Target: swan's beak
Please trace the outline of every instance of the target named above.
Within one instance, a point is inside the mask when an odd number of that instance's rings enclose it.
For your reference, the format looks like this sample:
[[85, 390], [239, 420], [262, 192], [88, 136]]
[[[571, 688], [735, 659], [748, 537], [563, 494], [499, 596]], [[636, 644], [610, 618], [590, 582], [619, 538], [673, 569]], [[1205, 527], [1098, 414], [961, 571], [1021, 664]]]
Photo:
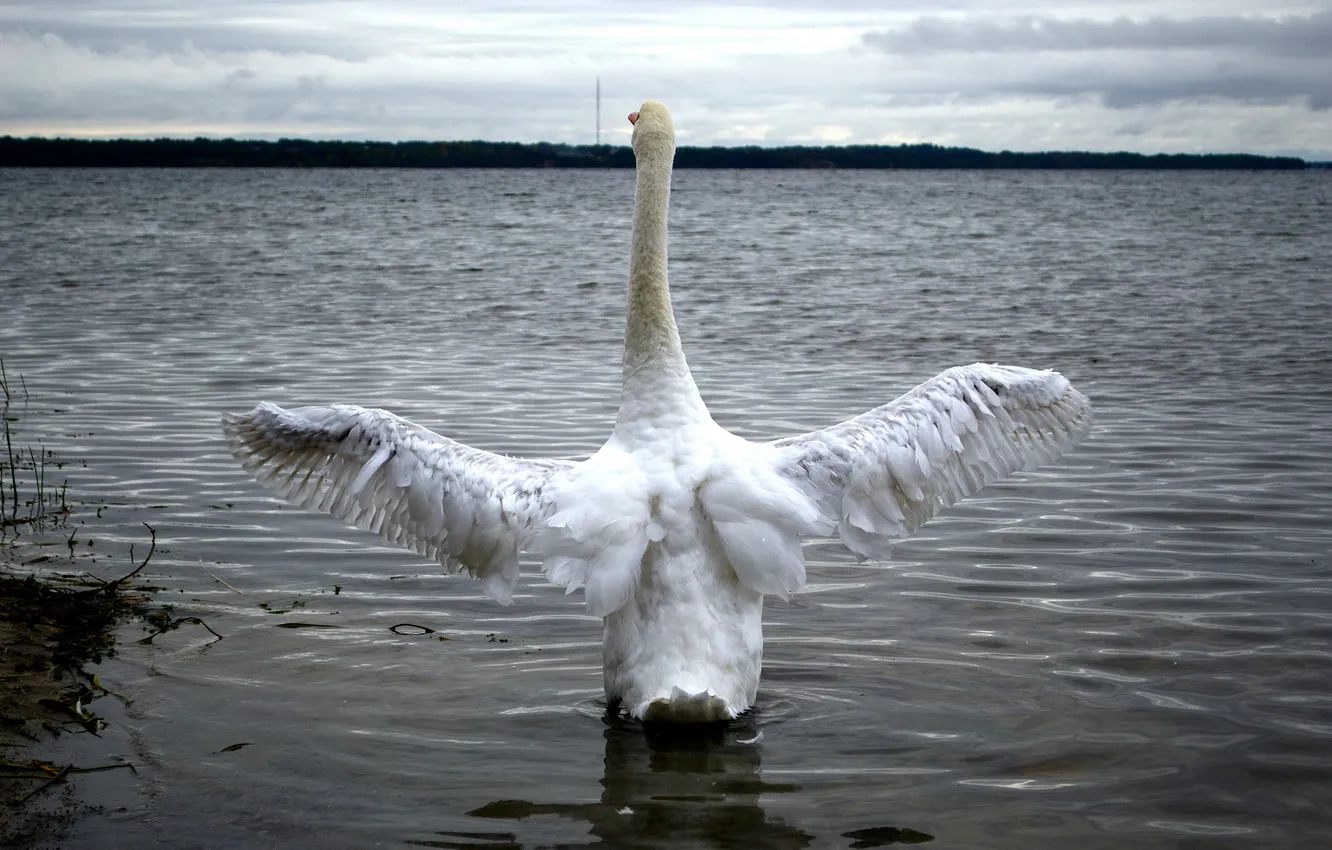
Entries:
[[628, 119], [631, 125], [635, 125], [639, 117], [639, 111], [634, 111], [636, 112], [632, 112], [628, 115]]

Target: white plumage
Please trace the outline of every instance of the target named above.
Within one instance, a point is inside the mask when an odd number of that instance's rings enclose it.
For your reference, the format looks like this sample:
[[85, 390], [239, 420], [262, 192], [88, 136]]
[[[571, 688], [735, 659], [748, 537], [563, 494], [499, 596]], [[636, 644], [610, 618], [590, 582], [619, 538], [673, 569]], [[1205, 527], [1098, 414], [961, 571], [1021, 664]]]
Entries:
[[511, 458], [468, 447], [384, 411], [347, 405], [285, 409], [264, 402], [245, 415], [224, 414], [223, 429], [242, 466], [262, 484], [293, 503], [324, 512], [441, 563], [451, 574], [464, 571], [481, 580], [488, 596], [509, 605], [518, 573], [518, 556], [548, 512], [540, 494], [552, 471], [573, 467], [568, 461]]
[[286, 410], [267, 403], [222, 421], [233, 452], [258, 481], [292, 502], [322, 511], [479, 579], [489, 597], [510, 604], [521, 551], [541, 557], [546, 578], [572, 592], [582, 586], [589, 612], [604, 618], [605, 687], [609, 702], [647, 720], [697, 722], [729, 719], [753, 705], [761, 668], [763, 595], [787, 597], [806, 583], [800, 537], [837, 535], [856, 555], [876, 559], [949, 504], [1014, 471], [1051, 461], [1091, 427], [1090, 403], [1058, 373], [982, 363], [952, 368], [884, 406], [820, 431], [766, 443], [748, 442], [714, 423], [690, 375], [671, 310], [666, 272], [666, 221], [675, 134], [666, 107], [650, 101], [631, 117], [638, 166], [621, 406], [611, 438], [585, 462], [511, 458], [468, 447], [383, 411], [343, 405]]

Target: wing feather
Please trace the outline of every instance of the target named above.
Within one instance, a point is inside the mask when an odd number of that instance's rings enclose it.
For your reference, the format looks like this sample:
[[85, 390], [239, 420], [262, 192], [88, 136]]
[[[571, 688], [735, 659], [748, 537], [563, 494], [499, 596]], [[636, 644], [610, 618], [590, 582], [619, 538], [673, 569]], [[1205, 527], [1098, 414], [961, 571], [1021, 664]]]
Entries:
[[223, 415], [223, 428], [232, 452], [260, 483], [295, 504], [322, 511], [439, 562], [450, 572], [464, 572], [481, 579], [486, 594], [509, 605], [518, 573], [518, 553], [552, 510], [543, 490], [551, 475], [574, 465], [560, 460], [512, 458], [468, 447], [381, 410], [342, 405], [286, 409], [264, 402], [248, 413]]
[[890, 403], [831, 427], [769, 444], [778, 450], [777, 473], [798, 487], [820, 510], [823, 520], [836, 525], [840, 538], [861, 557], [887, 557], [891, 541], [908, 536], [942, 508], [1013, 472], [1050, 462], [1072, 447], [1091, 428], [1091, 403], [1059, 373], [992, 364], [977, 364], [949, 369]]

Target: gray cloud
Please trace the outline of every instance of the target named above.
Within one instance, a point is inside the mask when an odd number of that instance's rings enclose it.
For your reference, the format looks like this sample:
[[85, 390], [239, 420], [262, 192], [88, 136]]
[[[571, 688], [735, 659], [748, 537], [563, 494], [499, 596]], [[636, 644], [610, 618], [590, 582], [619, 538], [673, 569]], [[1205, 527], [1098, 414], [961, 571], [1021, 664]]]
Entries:
[[1263, 55], [1326, 57], [1332, 49], [1332, 11], [1306, 15], [1289, 15], [1277, 18], [1232, 16], [1179, 19], [1157, 17], [1137, 21], [1122, 17], [1111, 20], [1065, 19], [1032, 16], [1006, 20], [957, 20], [925, 16], [898, 30], [868, 32], [863, 38], [866, 44], [886, 52], [901, 54], [949, 52], [988, 53], [1055, 51], [1234, 49]]
[[[946, 20], [935, 17], [921, 18], [896, 30], [867, 32], [862, 38], [865, 45], [897, 59], [954, 67], [954, 74], [939, 74], [940, 91], [971, 97], [1021, 96], [1066, 98], [1094, 94], [1107, 108], [1124, 109], [1172, 101], [1223, 99], [1255, 104], [1300, 101], [1318, 111], [1332, 106], [1332, 11], [1268, 18], [1242, 16], [1095, 20], [1030, 17], [996, 20]], [[1024, 60], [1014, 63], [1013, 54], [1021, 54]]]
[[1226, 99], [1255, 104], [1270, 104], [1293, 100], [1305, 100], [1313, 110], [1326, 110], [1332, 107], [1332, 79], [1317, 76], [1307, 80], [1292, 80], [1280, 74], [1249, 73], [1221, 74], [1207, 78], [1156, 82], [1102, 83], [1099, 90], [1092, 86], [1063, 86], [1064, 92], [1059, 91], [1060, 86], [1045, 85], [1028, 89], [1031, 94], [1077, 94], [1093, 91], [1100, 95], [1103, 103], [1111, 109], [1124, 109], [1176, 100]]
[[235, 88], [248, 81], [255, 79], [257, 75], [251, 70], [247, 68], [241, 68], [227, 74], [224, 79], [223, 83], [223, 87], [229, 90]]

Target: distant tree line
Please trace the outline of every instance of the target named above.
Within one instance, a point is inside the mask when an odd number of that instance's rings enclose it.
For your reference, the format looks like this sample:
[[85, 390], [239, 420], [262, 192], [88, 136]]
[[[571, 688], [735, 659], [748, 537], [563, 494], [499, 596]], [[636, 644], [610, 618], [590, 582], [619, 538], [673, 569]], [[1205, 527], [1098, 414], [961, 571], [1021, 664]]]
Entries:
[[[232, 167], [339, 168], [632, 168], [635, 162], [630, 147], [472, 141], [434, 142], [367, 142], [284, 139], [277, 141], [197, 138], [193, 139], [103, 140], [24, 138], [0, 136], [0, 167]], [[1285, 170], [1306, 168], [1303, 159], [1242, 154], [1161, 154], [1069, 152], [998, 152], [924, 144], [890, 146], [879, 145], [758, 147], [680, 147], [675, 155], [676, 168], [996, 169], [1235, 169]]]

